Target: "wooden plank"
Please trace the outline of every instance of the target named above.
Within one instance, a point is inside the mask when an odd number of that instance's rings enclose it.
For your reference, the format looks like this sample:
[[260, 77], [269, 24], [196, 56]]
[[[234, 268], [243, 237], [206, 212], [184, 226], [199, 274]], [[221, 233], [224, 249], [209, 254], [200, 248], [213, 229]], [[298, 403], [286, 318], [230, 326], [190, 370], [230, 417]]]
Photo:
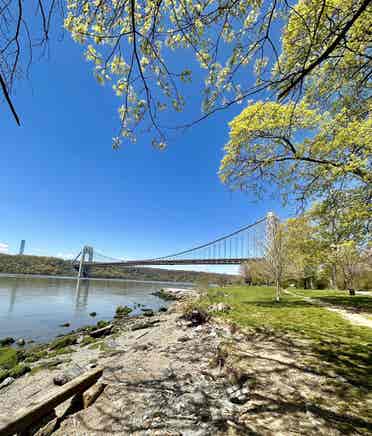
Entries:
[[51, 412], [56, 407], [74, 395], [85, 391], [97, 382], [97, 380], [103, 375], [103, 367], [98, 367], [76, 378], [70, 382], [65, 384], [58, 392], [44, 397], [40, 399], [34, 404], [28, 407], [20, 409], [16, 414], [11, 417], [0, 417], [0, 436], [9, 436], [24, 431], [32, 425], [38, 422], [44, 416]]

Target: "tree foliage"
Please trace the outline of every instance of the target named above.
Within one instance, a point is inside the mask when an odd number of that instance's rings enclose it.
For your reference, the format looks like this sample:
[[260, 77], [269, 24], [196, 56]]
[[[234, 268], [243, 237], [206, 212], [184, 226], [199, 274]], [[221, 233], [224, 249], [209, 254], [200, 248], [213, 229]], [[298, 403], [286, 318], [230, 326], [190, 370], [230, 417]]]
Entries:
[[372, 122], [370, 116], [371, 103], [368, 99], [371, 71], [371, 57], [369, 52], [371, 9], [369, 2], [334, 0], [300, 0], [291, 13], [283, 34], [283, 45], [280, 57], [273, 70], [279, 100], [286, 97], [291, 87], [299, 87], [298, 94], [287, 102], [259, 101], [250, 105], [230, 123], [230, 140], [225, 148], [225, 156], [221, 164], [220, 173], [222, 181], [234, 188], [249, 190], [253, 188], [261, 194], [268, 187], [279, 187], [285, 200], [289, 196], [304, 203], [315, 197], [323, 198], [333, 191], [352, 187], [370, 197], [372, 182], [371, 162], [372, 148]]
[[[193, 56], [205, 73], [201, 118], [271, 87], [283, 97], [301, 89], [305, 79], [316, 71], [318, 80], [328, 82], [327, 78], [347, 69], [348, 75], [342, 74], [345, 83], [356, 74], [360, 89], [368, 78], [368, 66], [370, 59], [366, 54], [368, 41], [368, 1], [352, 0], [301, 0], [294, 6], [287, 1], [227, 0], [166, 0], [68, 0], [68, 13], [64, 24], [75, 40], [86, 46], [86, 58], [93, 63], [94, 73], [100, 83], [109, 81], [122, 103], [119, 108], [120, 130], [113, 143], [117, 146], [122, 136], [135, 140], [138, 127], [143, 122], [148, 129], [154, 129], [154, 145], [165, 147], [166, 135], [161, 113], [168, 109], [182, 111], [185, 105], [183, 84], [193, 81], [192, 68], [180, 66], [170, 61], [173, 52], [177, 51], [188, 57]], [[331, 90], [325, 86], [320, 90], [322, 98], [330, 98]], [[278, 37], [278, 28], [283, 32], [283, 45], [281, 55]], [[338, 59], [338, 68], [333, 70], [334, 58]], [[242, 68], [247, 69], [244, 75], [239, 73]]]
[[169, 110], [182, 111], [186, 104], [185, 91], [190, 81], [199, 89], [201, 81], [193, 81], [194, 72], [198, 65], [205, 74], [204, 84], [194, 95], [202, 94], [202, 114], [195, 119], [187, 120], [180, 125], [191, 125], [215, 112], [256, 95], [278, 96], [283, 99], [305, 95], [307, 104], [321, 100], [323, 104], [337, 104], [342, 93], [342, 106], [355, 107], [355, 95], [363, 102], [366, 97], [366, 85], [370, 77], [371, 58], [369, 52], [371, 7], [369, 0], [299, 0], [295, 3], [284, 0], [273, 0], [266, 2], [259, 0], [63, 0], [10, 0], [3, 3], [0, 10], [1, 83], [3, 92], [10, 104], [9, 96], [15, 77], [22, 72], [21, 62], [25, 50], [36, 46], [45, 47], [55, 26], [53, 15], [58, 10], [63, 14], [65, 27], [76, 41], [85, 46], [85, 57], [92, 63], [94, 73], [99, 83], [108, 82], [120, 99], [119, 110], [120, 127], [113, 141], [114, 146], [119, 146], [122, 137], [134, 140], [141, 131], [152, 130], [154, 144], [161, 148], [166, 144], [168, 128]]
[[220, 173], [222, 181], [233, 187], [260, 192], [268, 187], [278, 186], [285, 198], [289, 196], [298, 200], [305, 201], [314, 196], [320, 196], [343, 185], [350, 185], [368, 187], [372, 181], [370, 157], [372, 153], [372, 120], [368, 118], [360, 120], [345, 108], [333, 116], [328, 112], [321, 113], [304, 102], [284, 104], [261, 101], [249, 106], [230, 123], [230, 140], [225, 149], [225, 155], [222, 161]]

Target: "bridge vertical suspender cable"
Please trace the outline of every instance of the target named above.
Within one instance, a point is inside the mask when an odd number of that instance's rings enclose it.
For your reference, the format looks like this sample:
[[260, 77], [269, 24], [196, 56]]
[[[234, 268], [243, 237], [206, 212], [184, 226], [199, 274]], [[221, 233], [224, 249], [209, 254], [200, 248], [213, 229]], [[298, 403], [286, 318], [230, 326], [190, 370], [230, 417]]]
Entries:
[[85, 264], [93, 267], [103, 267], [113, 265], [121, 266], [150, 265], [170, 265], [215, 264], [239, 264], [249, 259], [262, 257], [264, 248], [266, 225], [267, 218], [265, 217], [249, 225], [242, 227], [235, 231], [206, 243], [195, 246], [189, 249], [176, 252], [162, 257], [130, 260], [116, 259], [108, 256], [94, 249], [94, 259], [93, 257], [93, 247], [85, 247], [73, 261], [75, 268], [77, 266], [79, 257], [85, 254], [89, 254], [89, 260]]

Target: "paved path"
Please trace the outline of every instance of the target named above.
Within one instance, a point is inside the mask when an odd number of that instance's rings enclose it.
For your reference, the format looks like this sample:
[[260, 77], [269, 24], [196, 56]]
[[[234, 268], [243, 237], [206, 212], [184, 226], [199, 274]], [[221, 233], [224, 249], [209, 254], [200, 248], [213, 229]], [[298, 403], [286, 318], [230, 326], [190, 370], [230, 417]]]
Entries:
[[367, 317], [360, 314], [353, 313], [344, 309], [333, 307], [323, 302], [316, 299], [292, 292], [286, 289], [284, 292], [293, 296], [301, 298], [310, 303], [318, 305], [323, 307], [330, 311], [335, 312], [341, 315], [345, 319], [355, 325], [372, 328], [372, 319], [368, 319]]

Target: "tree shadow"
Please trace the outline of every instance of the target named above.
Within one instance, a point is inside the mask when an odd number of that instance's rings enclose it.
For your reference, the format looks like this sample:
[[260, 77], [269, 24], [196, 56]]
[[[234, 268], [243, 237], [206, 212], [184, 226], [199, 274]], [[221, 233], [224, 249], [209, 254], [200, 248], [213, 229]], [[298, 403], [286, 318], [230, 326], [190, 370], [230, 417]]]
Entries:
[[[198, 397], [193, 397], [193, 382], [191, 374], [177, 375], [173, 370], [163, 377], [149, 377], [145, 376], [138, 380], [129, 379], [128, 375], [122, 372], [125, 367], [119, 365], [111, 369], [105, 380], [109, 385], [119, 387], [118, 392], [114, 388], [105, 390], [102, 401], [95, 405], [96, 411], [100, 416], [100, 425], [92, 425], [92, 421], [82, 413], [76, 413], [75, 418], [88, 434], [100, 433], [131, 435], [138, 432], [156, 430], [181, 432], [187, 434], [196, 430], [200, 427], [207, 427], [210, 434], [221, 435], [227, 434], [229, 426], [234, 425], [237, 434], [242, 435], [260, 436], [251, 427], [239, 421], [238, 417], [233, 414], [228, 417], [222, 416], [212, 417], [211, 409], [217, 410], [218, 396], [211, 394], [210, 390], [204, 389], [197, 385]], [[119, 394], [127, 403], [116, 409], [109, 406], [118, 400], [115, 395]], [[142, 416], [144, 412], [155, 420], [151, 423], [146, 423]], [[145, 408], [142, 402], [144, 397], [146, 401]], [[220, 390], [225, 388], [221, 383]]]
[[314, 304], [311, 303], [304, 300], [293, 300], [295, 301], [282, 300], [279, 302], [272, 300], [257, 300], [253, 301], [244, 301], [240, 302], [245, 306], [257, 307], [261, 307], [273, 309], [294, 308], [301, 308], [314, 307]]
[[320, 296], [314, 297], [315, 299], [330, 305], [335, 306], [349, 310], [353, 312], [358, 312], [356, 313], [362, 312], [370, 314], [372, 313], [372, 298], [370, 297], [354, 295], [356, 296], [324, 296]]
[[[193, 376], [189, 374], [180, 375], [171, 370], [166, 376], [151, 377], [145, 376], [137, 380], [130, 379], [128, 374], [122, 372], [125, 366], [118, 365], [105, 376], [105, 381], [116, 388], [106, 389], [103, 400], [94, 406], [100, 416], [99, 425], [93, 424], [90, 417], [78, 412], [75, 418], [87, 434], [135, 434], [147, 431], [176, 431], [186, 434], [205, 427], [210, 434], [223, 436], [228, 433], [230, 427], [234, 427], [235, 435], [259, 436], [265, 434], [274, 434], [270, 422], [274, 419], [286, 421], [287, 417], [297, 417], [300, 421], [302, 413], [322, 420], [316, 424], [318, 429], [322, 426], [328, 429], [336, 429], [345, 435], [357, 434], [361, 431], [372, 431], [372, 422], [362, 418], [345, 413], [340, 413], [310, 401], [306, 401], [302, 398], [296, 399], [286, 397], [282, 395], [271, 396], [269, 392], [262, 394], [262, 385], [252, 391], [248, 403], [236, 414], [212, 416], [211, 410], [222, 410], [215, 397], [223, 395], [222, 387], [212, 395], [210, 390], [198, 387], [199, 397], [195, 399], [187, 395], [193, 392]], [[117, 395], [127, 400], [118, 410], [109, 406], [117, 401]], [[143, 419], [143, 411], [155, 418], [155, 424], [150, 424]], [[288, 368], [304, 371], [307, 369], [294, 364], [283, 364]], [[153, 399], [153, 403], [149, 402], [144, 408], [140, 398]], [[285, 369], [280, 370], [276, 368], [275, 373], [281, 372], [284, 378], [288, 377]], [[272, 370], [260, 369], [268, 375]]]
[[310, 402], [293, 402], [286, 400], [275, 398], [271, 398], [267, 396], [255, 393], [254, 397], [263, 403], [249, 409], [246, 413], [250, 415], [255, 415], [267, 412], [283, 414], [294, 412], [311, 413], [316, 417], [321, 418], [333, 427], [343, 431], [343, 434], [355, 434], [356, 428], [372, 431], [372, 422], [358, 417], [347, 414], [338, 413]]

